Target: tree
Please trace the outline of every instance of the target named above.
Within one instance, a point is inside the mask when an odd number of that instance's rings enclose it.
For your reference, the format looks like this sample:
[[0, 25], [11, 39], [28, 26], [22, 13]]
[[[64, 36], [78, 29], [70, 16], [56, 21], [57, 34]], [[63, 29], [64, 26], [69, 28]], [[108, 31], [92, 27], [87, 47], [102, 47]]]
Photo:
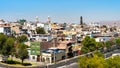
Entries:
[[81, 50], [82, 53], [84, 54], [90, 52], [88, 48], [86, 47], [82, 47]]
[[12, 38], [8, 38], [6, 41], [4, 47], [3, 45], [2, 53], [3, 55], [8, 56], [12, 54], [12, 50], [14, 47], [14, 39]]
[[87, 66], [88, 62], [87, 64], [88, 57], [84, 56], [85, 57], [80, 57], [78, 61], [79, 67], [80, 68], [87, 68]]
[[113, 42], [109, 40], [110, 41], [106, 41], [105, 44], [105, 46], [109, 48], [110, 47], [113, 45]]
[[91, 56], [89, 57], [83, 56], [79, 58], [79, 63], [78, 61], [79, 65], [79, 68], [104, 68], [108, 65], [107, 64], [104, 59], [103, 57], [99, 57], [99, 56], [94, 54], [91, 58]]
[[19, 47], [18, 52], [18, 56], [21, 60], [23, 65], [24, 58], [25, 60], [28, 56], [27, 45], [23, 44], [20, 44]]
[[106, 68], [107, 67], [107, 63], [105, 61], [103, 57], [100, 57], [96, 55], [93, 55], [93, 57], [90, 57], [88, 60], [88, 68]]
[[120, 38], [116, 38], [118, 39], [115, 39], [116, 45], [120, 45]]
[[102, 25], [101, 28], [104, 28], [104, 32], [105, 32], [109, 29], [108, 28], [106, 25]]
[[44, 28], [37, 27], [36, 30], [37, 34], [46, 34], [45, 30], [44, 29]]
[[111, 32], [118, 30], [116, 28], [116, 26], [112, 27], [110, 29]]
[[20, 23], [22, 26], [24, 23], [25, 22], [27, 21], [25, 19], [21, 19], [16, 22]]
[[67, 50], [66, 48], [67, 52], [67, 57], [71, 58], [72, 56], [73, 58], [73, 48], [72, 50], [73, 46], [72, 48], [72, 43], [68, 43], [67, 46]]
[[27, 36], [23, 35], [17, 37], [17, 41], [21, 43], [28, 41], [28, 40]]
[[83, 39], [82, 44], [82, 45], [88, 47], [89, 46], [89, 42], [90, 38], [91, 37], [87, 36]]
[[111, 58], [104, 60], [107, 62], [108, 66], [108, 68], [119, 68], [120, 66], [120, 56], [115, 56]]
[[[84, 50], [87, 49], [87, 51], [94, 51], [96, 48], [96, 43], [94, 38], [90, 38], [89, 36], [86, 36], [82, 42], [83, 47], [82, 48], [81, 52], [82, 51], [86, 51]], [[84, 48], [85, 48], [86, 49], [82, 49]]]
[[99, 49], [103, 48], [104, 46], [102, 42], [96, 42], [96, 48]]
[[0, 53], [7, 39], [7, 36], [2, 33], [0, 33]]
[[63, 27], [64, 30], [66, 28], [67, 24], [68, 23], [64, 23], [59, 25]]
[[101, 28], [107, 28], [107, 26], [106, 25], [102, 25]]
[[67, 25], [67, 23], [63, 23], [63, 27], [66, 27]]
[[[14, 39], [9, 37], [6, 41], [5, 44], [2, 49], [2, 55], [8, 57], [10, 57], [8, 56], [13, 54], [14, 46]], [[7, 61], [7, 58], [4, 60]]]
[[96, 55], [99, 57], [103, 57], [104, 59], [104, 54], [98, 51], [97, 51], [93, 54]]
[[120, 56], [116, 56], [109, 58], [105, 60], [103, 57], [103, 54], [99, 52], [97, 52], [92, 55], [94, 56], [88, 56], [90, 57], [85, 56], [81, 56], [79, 59], [78, 64], [79, 62], [79, 68], [119, 68], [120, 66]]

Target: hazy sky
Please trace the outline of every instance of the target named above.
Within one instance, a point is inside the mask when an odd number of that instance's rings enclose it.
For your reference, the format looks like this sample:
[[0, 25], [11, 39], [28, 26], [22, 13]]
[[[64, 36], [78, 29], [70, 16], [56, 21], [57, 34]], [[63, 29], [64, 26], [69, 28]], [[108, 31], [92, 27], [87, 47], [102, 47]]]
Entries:
[[14, 21], [21, 18], [24, 18], [28, 20], [33, 21], [35, 20], [35, 16], [38, 16], [40, 21], [46, 22], [45, 21], [47, 20], [47, 16], [50, 16], [52, 21], [55, 22], [63, 23], [64, 22], [75, 23], [79, 23], [79, 17], [82, 16], [83, 16], [84, 22], [94, 22], [105, 21], [109, 21], [120, 20], [120, 0], [0, 0], [0, 19], [6, 19], [4, 20]]

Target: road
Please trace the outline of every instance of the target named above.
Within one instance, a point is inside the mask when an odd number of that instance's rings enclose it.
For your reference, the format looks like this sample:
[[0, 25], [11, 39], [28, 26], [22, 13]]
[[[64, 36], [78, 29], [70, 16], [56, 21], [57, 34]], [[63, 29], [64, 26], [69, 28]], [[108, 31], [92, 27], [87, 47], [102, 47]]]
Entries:
[[72, 63], [72, 64], [64, 66], [56, 67], [59, 68], [78, 68], [78, 63]]
[[[78, 59], [78, 57], [74, 57], [74, 58], [67, 59], [67, 61], [65, 62], [63, 62], [56, 64], [48, 66], [48, 68], [54, 68], [61, 67], [62, 68], [63, 65], [63, 68], [66, 66], [66, 68], [78, 68], [78, 63], [77, 65]], [[104, 54], [105, 58], [107, 58], [111, 56], [112, 56], [112, 54], [116, 53], [120, 53], [120, 49], [115, 49], [117, 50], [114, 50], [110, 52]], [[83, 56], [85, 55], [80, 55]], [[71, 64], [72, 64], [72, 65], [71, 66]]]
[[105, 58], [109, 58], [111, 56], [113, 55], [111, 54], [120, 53], [120, 49], [118, 49], [113, 51], [112, 51], [104, 54]]
[[[61, 67], [62, 68], [63, 65], [64, 67], [63, 68], [66, 66], [66, 68], [78, 68], [78, 63], [77, 65], [78, 59], [79, 56], [77, 56], [75, 56], [75, 57], [64, 60], [61, 62], [55, 63], [57, 64], [49, 65], [48, 68], [54, 68]], [[81, 56], [85, 56], [86, 54], [82, 55], [79, 55]], [[89, 52], [91, 53], [87, 53], [90, 54], [94, 52]]]

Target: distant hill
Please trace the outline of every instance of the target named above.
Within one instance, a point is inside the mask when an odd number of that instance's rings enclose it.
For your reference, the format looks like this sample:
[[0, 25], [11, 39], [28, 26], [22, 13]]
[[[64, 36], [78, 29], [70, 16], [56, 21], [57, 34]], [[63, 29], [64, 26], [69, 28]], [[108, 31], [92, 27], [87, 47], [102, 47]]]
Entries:
[[120, 20], [118, 21], [104, 21], [98, 22], [102, 25], [106, 25], [115, 26], [113, 25], [118, 26], [120, 27]]

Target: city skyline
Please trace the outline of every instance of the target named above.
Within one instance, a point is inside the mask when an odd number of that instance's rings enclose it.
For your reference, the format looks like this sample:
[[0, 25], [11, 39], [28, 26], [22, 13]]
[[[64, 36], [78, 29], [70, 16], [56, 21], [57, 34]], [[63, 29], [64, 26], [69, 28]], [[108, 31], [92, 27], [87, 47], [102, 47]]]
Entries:
[[118, 0], [1, 0], [0, 3], [0, 9], [1, 7], [0, 15], [0, 19], [4, 19], [10, 21], [15, 21], [22, 18], [26, 19], [30, 21], [35, 21], [35, 17], [37, 16], [39, 17], [39, 21], [43, 22], [47, 21], [47, 16], [50, 16], [52, 22], [65, 23], [63, 22], [72, 23], [78, 23], [79, 25], [79, 20], [80, 16], [83, 16], [83, 21], [87, 23], [91, 22], [108, 21], [113, 21], [120, 20], [120, 14], [119, 16], [120, 9], [119, 5], [120, 1]]

